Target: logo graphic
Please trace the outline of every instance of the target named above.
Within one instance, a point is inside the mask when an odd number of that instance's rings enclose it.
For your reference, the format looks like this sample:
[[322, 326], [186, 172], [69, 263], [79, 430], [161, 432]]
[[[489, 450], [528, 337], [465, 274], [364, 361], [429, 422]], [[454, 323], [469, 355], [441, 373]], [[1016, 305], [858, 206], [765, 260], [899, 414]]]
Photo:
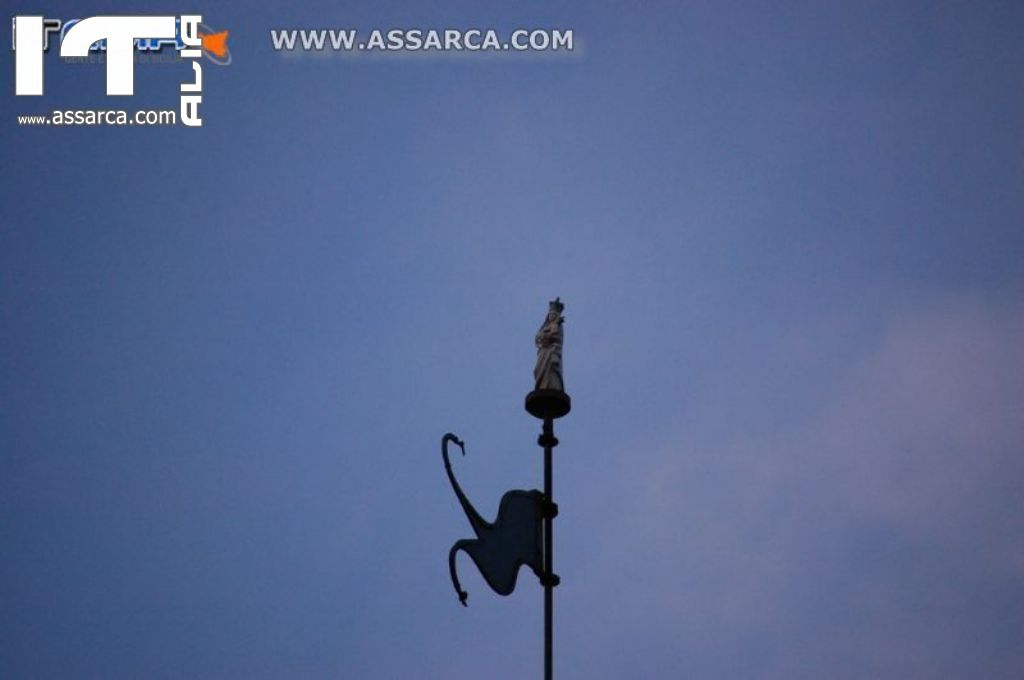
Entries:
[[199, 26], [199, 33], [204, 54], [209, 60], [218, 65], [225, 66], [231, 64], [232, 58], [227, 42], [229, 34], [229, 30], [224, 30], [216, 32], [209, 26], [202, 22]]
[[214, 32], [204, 25], [200, 15], [164, 16], [101, 16], [64, 22], [39, 16], [16, 16], [13, 20], [15, 60], [15, 95], [20, 96], [42, 96], [44, 91], [44, 70], [43, 55], [48, 48], [50, 32], [60, 33], [60, 57], [89, 57], [91, 51], [101, 50], [106, 52], [106, 95], [111, 96], [132, 96], [134, 92], [134, 59], [136, 50], [158, 51], [165, 45], [175, 45], [181, 57], [190, 61], [194, 78], [191, 82], [185, 81], [180, 86], [180, 117], [185, 126], [202, 126], [199, 107], [202, 101], [202, 67], [199, 59], [204, 53], [215, 63], [222, 65], [230, 64], [231, 56], [227, 44], [228, 31]]

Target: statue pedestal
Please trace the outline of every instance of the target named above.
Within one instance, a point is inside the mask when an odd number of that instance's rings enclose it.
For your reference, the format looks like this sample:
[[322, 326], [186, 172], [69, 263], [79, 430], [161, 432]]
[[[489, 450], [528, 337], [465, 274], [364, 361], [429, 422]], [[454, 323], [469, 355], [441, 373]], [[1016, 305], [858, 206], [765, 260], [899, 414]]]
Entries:
[[568, 394], [560, 390], [548, 389], [541, 389], [530, 392], [525, 399], [525, 408], [532, 415], [543, 420], [561, 418], [571, 411], [571, 400]]

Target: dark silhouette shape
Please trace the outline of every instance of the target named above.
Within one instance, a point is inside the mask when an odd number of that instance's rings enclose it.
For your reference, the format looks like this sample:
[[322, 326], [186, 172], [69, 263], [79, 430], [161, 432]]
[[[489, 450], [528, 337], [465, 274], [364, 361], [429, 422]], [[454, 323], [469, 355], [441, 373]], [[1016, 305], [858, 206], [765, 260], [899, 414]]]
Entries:
[[464, 442], [451, 432], [442, 437], [442, 454], [447, 475], [477, 538], [458, 540], [450, 550], [449, 564], [452, 581], [461, 603], [465, 606], [468, 595], [461, 587], [456, 570], [456, 555], [459, 550], [465, 551], [472, 559], [491, 588], [500, 595], [506, 596], [513, 593], [520, 565], [526, 564], [543, 580], [542, 521], [546, 508], [552, 515], [557, 511], [553, 504], [546, 505], [541, 491], [510, 490], [502, 496], [496, 519], [492, 524], [483, 519], [468, 499], [453, 474], [448, 451], [449, 442], [455, 443], [465, 456]]

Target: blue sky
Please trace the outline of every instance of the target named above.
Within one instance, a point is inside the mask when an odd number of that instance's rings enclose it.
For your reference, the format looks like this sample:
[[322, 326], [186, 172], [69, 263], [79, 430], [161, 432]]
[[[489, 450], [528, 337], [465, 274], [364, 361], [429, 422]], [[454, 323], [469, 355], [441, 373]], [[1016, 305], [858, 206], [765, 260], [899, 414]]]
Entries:
[[[445, 563], [451, 543], [471, 534], [442, 471], [439, 436], [453, 430], [468, 442], [455, 470], [483, 514], [491, 517], [504, 490], [541, 485], [537, 424], [521, 407], [532, 380], [533, 335], [554, 295], [566, 301], [565, 377], [575, 411], [559, 424], [556, 457], [556, 668], [561, 678], [1018, 678], [1024, 665], [1024, 517], [1020, 514], [1024, 435], [1024, 259], [1024, 13], [1016, 2], [594, 3], [221, 3], [208, 7], [56, 2], [8, 9], [51, 16], [198, 10], [212, 27], [229, 29], [233, 64], [204, 68], [203, 128], [19, 128], [14, 114], [107, 107], [101, 66], [46, 61], [46, 96], [14, 98], [11, 68], [2, 69], [0, 254], [0, 676], [15, 678], [522, 677], [540, 673], [542, 590], [527, 572], [510, 598], [494, 596], [466, 559], [459, 564], [470, 607], [459, 607]], [[270, 27], [572, 27], [578, 52], [560, 56], [283, 56], [270, 49]], [[180, 64], [138, 65], [131, 108], [175, 108]]]

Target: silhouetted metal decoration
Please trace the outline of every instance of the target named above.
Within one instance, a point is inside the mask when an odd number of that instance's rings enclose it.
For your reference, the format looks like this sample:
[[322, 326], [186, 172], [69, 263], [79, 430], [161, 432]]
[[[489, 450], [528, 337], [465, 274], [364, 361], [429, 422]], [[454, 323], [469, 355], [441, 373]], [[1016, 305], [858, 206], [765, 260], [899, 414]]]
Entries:
[[493, 523], [484, 520], [467, 498], [453, 473], [448, 450], [449, 443], [455, 443], [465, 456], [465, 444], [456, 435], [449, 433], [442, 438], [442, 454], [447, 474], [456, 495], [476, 535], [476, 539], [463, 539], [456, 542], [449, 551], [449, 564], [452, 581], [461, 603], [465, 606], [468, 595], [461, 587], [456, 570], [456, 558], [459, 551], [467, 552], [491, 588], [501, 595], [509, 595], [515, 588], [519, 568], [525, 564], [535, 572], [544, 588], [544, 677], [549, 680], [553, 677], [553, 588], [561, 582], [553, 570], [553, 519], [558, 515], [558, 506], [553, 502], [552, 449], [559, 444], [553, 433], [553, 421], [571, 411], [571, 400], [564, 390], [562, 360], [564, 304], [557, 298], [551, 302], [544, 321], [536, 335], [537, 359], [534, 371], [534, 389], [525, 398], [525, 409], [544, 423], [537, 443], [544, 449], [544, 491], [511, 490], [502, 495], [497, 517]]
[[465, 455], [464, 442], [449, 432], [442, 438], [442, 453], [447, 475], [477, 538], [458, 540], [449, 552], [449, 564], [452, 581], [461, 603], [465, 606], [468, 594], [461, 588], [456, 569], [456, 555], [461, 549], [470, 556], [491, 588], [500, 595], [507, 596], [513, 592], [520, 566], [527, 565], [540, 577], [543, 569], [542, 538], [543, 495], [539, 490], [511, 490], [502, 495], [495, 523], [487, 522], [475, 509], [461, 488], [453, 473], [448, 452], [448, 442], [455, 443]]

